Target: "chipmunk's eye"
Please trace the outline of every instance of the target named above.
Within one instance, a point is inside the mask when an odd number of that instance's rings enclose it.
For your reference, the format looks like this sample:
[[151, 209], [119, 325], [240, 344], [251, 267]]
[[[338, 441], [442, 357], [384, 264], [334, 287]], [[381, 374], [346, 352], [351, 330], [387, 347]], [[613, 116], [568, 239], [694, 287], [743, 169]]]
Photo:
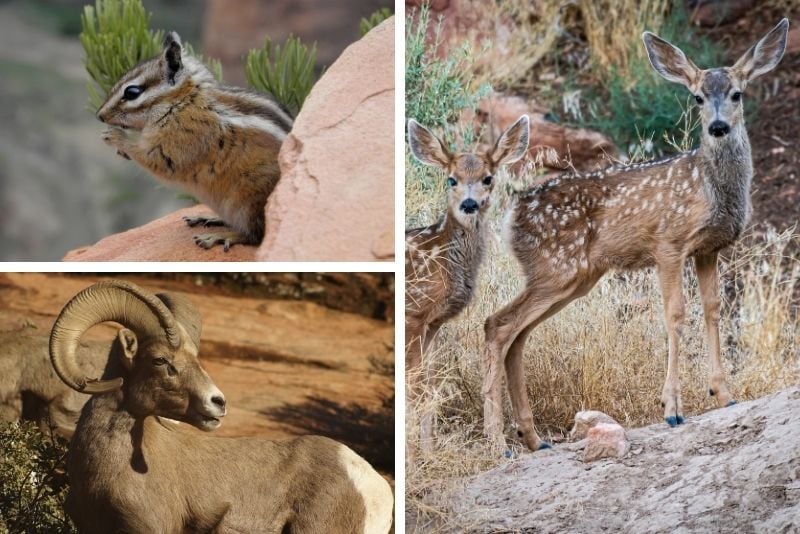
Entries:
[[735, 91], [731, 96], [732, 101], [737, 102], [738, 102], [741, 100], [742, 94], [740, 91]]
[[453, 187], [457, 186], [457, 182], [453, 177], [449, 177], [447, 180], [447, 182], [448, 186]]
[[483, 184], [487, 186], [491, 185], [493, 177], [490, 175], [491, 176], [486, 176], [482, 181]]
[[704, 100], [701, 96], [697, 95], [695, 95], [695, 100], [698, 105], [702, 105], [704, 101]]
[[123, 96], [124, 99], [129, 101], [138, 98], [142, 93], [144, 89], [140, 86], [136, 85], [132, 85], [125, 88]]

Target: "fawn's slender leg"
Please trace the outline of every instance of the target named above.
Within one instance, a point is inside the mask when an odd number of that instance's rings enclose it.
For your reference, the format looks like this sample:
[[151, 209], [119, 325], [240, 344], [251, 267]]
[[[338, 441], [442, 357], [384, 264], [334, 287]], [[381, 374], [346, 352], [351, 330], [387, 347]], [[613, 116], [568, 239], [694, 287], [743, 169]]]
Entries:
[[726, 384], [724, 371], [721, 360], [719, 332], [720, 311], [719, 280], [717, 265], [718, 253], [715, 252], [695, 258], [695, 263], [701, 297], [703, 305], [710, 364], [710, 371], [709, 394], [715, 397], [719, 406], [723, 407], [735, 403]]
[[[546, 288], [534, 286], [528, 287], [510, 303], [485, 321], [485, 348], [483, 365], [484, 381], [483, 385], [484, 403], [484, 429], [493, 452], [501, 453], [507, 448], [503, 434], [502, 391], [502, 377], [506, 359], [510, 346], [526, 328], [535, 326], [542, 320], [556, 312], [559, 308], [555, 306], [574, 292], [575, 284], [567, 288], [548, 293]], [[521, 348], [518, 344], [519, 363], [512, 364], [514, 369], [514, 386], [518, 409], [523, 409], [518, 413], [529, 425], [534, 436], [531, 412], [526, 393], [524, 373], [516, 373], [517, 366], [521, 367]], [[523, 339], [520, 345], [525, 345]]]
[[671, 427], [684, 422], [682, 406], [681, 389], [679, 378], [679, 366], [678, 362], [681, 328], [685, 315], [684, 303], [682, 291], [683, 258], [677, 254], [665, 254], [665, 259], [659, 263], [658, 268], [659, 279], [665, 310], [665, 318], [668, 336], [668, 364], [666, 380], [662, 392], [662, 403], [664, 407], [665, 420]]
[[432, 324], [428, 326], [421, 344], [424, 369], [422, 371], [424, 374], [422, 392], [425, 401], [423, 405], [420, 421], [420, 442], [422, 450], [429, 452], [433, 451], [434, 446], [436, 411], [432, 401], [433, 399], [432, 394], [438, 384], [437, 375], [437, 369], [435, 364], [429, 353], [429, 349], [438, 331], [441, 327], [441, 324]]
[[535, 327], [560, 311], [572, 301], [585, 295], [596, 283], [599, 277], [586, 281], [569, 295], [556, 302], [544, 313], [523, 329], [510, 346], [505, 361], [506, 375], [514, 417], [520, 427], [519, 432], [527, 447], [533, 451], [550, 446], [540, 439], [534, 428], [532, 412], [527, 394], [527, 382], [525, 375], [523, 359], [524, 347], [528, 337]]

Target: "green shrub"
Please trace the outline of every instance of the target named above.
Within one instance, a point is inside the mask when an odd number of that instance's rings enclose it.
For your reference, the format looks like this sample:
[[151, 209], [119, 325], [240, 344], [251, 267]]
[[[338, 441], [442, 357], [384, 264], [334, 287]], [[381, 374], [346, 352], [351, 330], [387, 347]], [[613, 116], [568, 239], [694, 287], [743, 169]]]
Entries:
[[384, 7], [374, 12], [368, 17], [362, 18], [359, 25], [360, 33], [362, 37], [365, 35], [375, 27], [387, 19], [392, 16], [392, 11], [388, 8]]
[[[151, 13], [146, 12], [140, 0], [96, 0], [95, 6], [85, 5], [81, 20], [82, 31], [79, 37], [85, 52], [85, 66], [92, 80], [87, 86], [90, 96], [89, 108], [95, 110], [101, 106], [111, 88], [125, 73], [138, 64], [155, 56], [161, 51], [164, 35], [162, 30], [150, 30]], [[207, 65], [218, 80], [222, 79], [221, 64], [217, 61], [204, 61]], [[203, 61], [203, 57], [195, 54], [190, 44], [185, 43], [186, 52]]]
[[[651, 157], [669, 150], [671, 144], [668, 139], [672, 137], [675, 126], [685, 120], [684, 113], [689, 113], [690, 123], [696, 126], [697, 122], [696, 108], [690, 101], [690, 96], [685, 88], [665, 80], [653, 70], [644, 54], [629, 53], [630, 62], [624, 75], [614, 68], [601, 74], [604, 84], [583, 91], [582, 114], [573, 118], [578, 125], [602, 131], [611, 137], [618, 146], [632, 155]], [[684, 7], [678, 5], [674, 7], [666, 17], [661, 28], [656, 30], [659, 35], [679, 47], [701, 68], [721, 66], [722, 60], [720, 48], [693, 30]], [[691, 145], [698, 143], [698, 132], [695, 126], [690, 133]], [[631, 47], [643, 47], [642, 41], [638, 40]], [[574, 85], [568, 89], [579, 89]]]
[[[410, 14], [406, 19], [405, 106], [406, 119], [413, 118], [443, 137], [452, 150], [463, 150], [472, 148], [479, 137], [470, 124], [460, 124], [464, 111], [474, 111], [480, 99], [488, 95], [492, 88], [486, 83], [480, 84], [475, 81], [472, 67], [486, 49], [475, 51], [466, 43], [456, 48], [444, 58], [440, 58], [438, 53], [441, 42], [441, 20], [436, 24], [433, 42], [426, 46], [426, 38], [430, 21], [428, 6], [422, 6], [415, 21], [415, 13]], [[406, 146], [407, 190], [410, 182], [418, 181], [425, 194], [442, 191], [441, 181], [432, 169], [422, 167], [411, 155]], [[414, 210], [412, 204], [406, 212]]]
[[66, 442], [51, 433], [45, 436], [33, 422], [17, 423], [0, 423], [0, 501], [0, 532], [22, 532], [30, 534], [71, 533], [76, 531], [62, 510], [67, 490], [67, 478], [64, 471], [64, 461], [66, 454]]
[[291, 35], [282, 46], [274, 44], [268, 37], [261, 49], [251, 50], [246, 59], [245, 71], [248, 82], [251, 86], [274, 96], [277, 101], [288, 109], [294, 116], [298, 113], [311, 90], [316, 80], [314, 69], [316, 62], [316, 42], [310, 48], [297, 38]]

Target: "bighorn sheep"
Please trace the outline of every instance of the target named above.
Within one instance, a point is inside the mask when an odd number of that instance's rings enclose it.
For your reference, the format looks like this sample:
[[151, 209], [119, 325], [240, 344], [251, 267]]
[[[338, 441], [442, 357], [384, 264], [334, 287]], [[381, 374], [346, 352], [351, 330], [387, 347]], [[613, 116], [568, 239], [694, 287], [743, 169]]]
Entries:
[[[47, 336], [33, 331], [0, 333], [0, 422], [10, 422], [26, 419], [38, 422], [44, 432], [51, 426], [57, 433], [66, 438], [72, 436], [81, 411], [89, 396], [75, 391], [64, 384], [55, 373], [49, 359]], [[92, 342], [82, 344], [82, 350], [87, 356], [80, 364], [85, 373], [95, 375], [105, 368], [108, 357], [108, 343]]]
[[[205, 436], [183, 425], [179, 427], [162, 419], [171, 418], [207, 431], [215, 431], [226, 412], [226, 399], [197, 360], [201, 318], [190, 302], [168, 293], [158, 298], [127, 282], [100, 282], [80, 292], [63, 309], [52, 330], [50, 344], [51, 361], [60, 378], [77, 391], [94, 395], [85, 406], [71, 442], [67, 466], [70, 488], [65, 507], [81, 533], [134, 532], [345, 532], [386, 533], [392, 525], [393, 496], [389, 485], [369, 464], [347, 447], [324, 437], [310, 436], [279, 442], [256, 438], [229, 438]], [[122, 325], [112, 346], [103, 379], [88, 379], [77, 366], [76, 352], [81, 335], [93, 325], [112, 320]]]

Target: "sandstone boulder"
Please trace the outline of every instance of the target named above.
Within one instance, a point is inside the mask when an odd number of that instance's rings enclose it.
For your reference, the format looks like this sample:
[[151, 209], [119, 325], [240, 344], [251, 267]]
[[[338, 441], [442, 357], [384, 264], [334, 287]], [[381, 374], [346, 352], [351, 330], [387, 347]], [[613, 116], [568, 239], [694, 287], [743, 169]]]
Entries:
[[545, 109], [535, 106], [516, 96], [495, 95], [479, 104], [476, 120], [487, 124], [490, 137], [489, 142], [494, 142], [502, 133], [507, 128], [523, 114], [527, 114], [530, 119], [531, 130], [529, 156], [535, 161], [539, 152], [547, 156], [548, 149], [552, 149], [557, 157], [544, 157], [541, 162], [546, 167], [554, 169], [566, 169], [569, 161], [579, 171], [602, 168], [610, 165], [607, 156], [617, 157], [620, 153], [611, 140], [601, 133], [582, 128], [575, 128], [552, 122], [545, 118]]
[[69, 251], [62, 260], [67, 261], [254, 261], [257, 248], [253, 246], [235, 245], [226, 253], [219, 245], [207, 251], [197, 246], [192, 239], [194, 235], [209, 232], [219, 231], [219, 229], [189, 228], [183, 220], [183, 216], [214, 216], [214, 212], [202, 204], [177, 211], [139, 227], [103, 238], [95, 244]]
[[622, 457], [629, 451], [630, 445], [626, 438], [625, 431], [621, 425], [614, 423], [599, 423], [587, 431], [587, 443], [583, 455], [583, 462], [590, 462], [605, 458]]
[[394, 254], [394, 16], [368, 33], [364, 38], [347, 48], [313, 88], [281, 150], [280, 161], [282, 176], [266, 205], [266, 237], [257, 253], [257, 259], [263, 261], [355, 261], [392, 260]]
[[587, 435], [590, 429], [601, 423], [618, 424], [613, 418], [600, 411], [589, 410], [576, 413], [574, 426], [570, 433], [570, 438], [573, 440], [577, 440], [584, 439]]

